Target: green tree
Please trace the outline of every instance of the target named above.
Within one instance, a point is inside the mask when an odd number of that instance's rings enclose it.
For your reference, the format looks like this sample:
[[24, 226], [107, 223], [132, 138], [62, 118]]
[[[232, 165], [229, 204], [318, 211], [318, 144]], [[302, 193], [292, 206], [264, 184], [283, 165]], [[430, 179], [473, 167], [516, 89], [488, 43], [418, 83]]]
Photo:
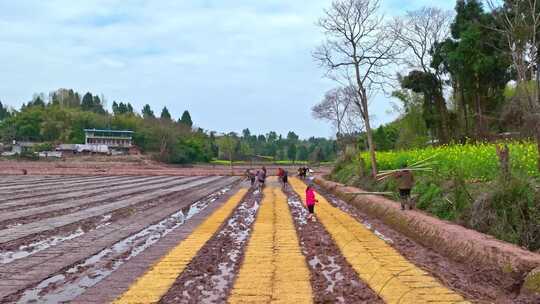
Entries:
[[155, 117], [154, 113], [149, 104], [145, 104], [142, 110], [143, 119], [144, 118], [155, 118]]
[[112, 109], [113, 113], [115, 116], [119, 114], [120, 114], [119, 111], [119, 106], [117, 102], [115, 101], [113, 101], [112, 105]]
[[292, 143], [290, 143], [287, 149], [287, 155], [289, 160], [295, 162], [297, 153], [297, 149], [296, 144]]
[[190, 129], [193, 125], [193, 123], [190, 114], [187, 110], [185, 110], [182, 115], [180, 120], [180, 124], [181, 123], [189, 127]]
[[307, 161], [309, 156], [309, 153], [307, 147], [303, 145], [300, 145], [297, 150], [297, 155], [296, 159], [300, 161]]
[[249, 140], [251, 136], [251, 132], [250, 132], [249, 128], [245, 128], [247, 129], [242, 130], [242, 139], [245, 140]]
[[104, 108], [102, 100], [97, 95], [93, 97], [93, 102], [91, 111], [97, 113], [101, 114], [105, 114], [106, 112]]
[[490, 128], [490, 117], [494, 117], [503, 100], [504, 89], [510, 78], [510, 61], [502, 50], [506, 48], [504, 37], [497, 31], [491, 30], [497, 26], [493, 14], [484, 12], [482, 3], [478, 0], [459, 0], [456, 4], [456, 16], [451, 26], [452, 37], [434, 47], [432, 67], [441, 68], [450, 74], [458, 111], [462, 115], [466, 134], [473, 128], [477, 138], [483, 138], [487, 136]]
[[167, 107], [164, 107], [161, 112], [160, 118], [164, 120], [169, 120], [167, 121], [171, 120], [171, 115], [168, 110]]
[[424, 98], [418, 94], [404, 90], [402, 90], [393, 92], [392, 96], [398, 99], [402, 103], [400, 119], [396, 122], [398, 126], [399, 134], [396, 144], [396, 148], [401, 149], [409, 149], [423, 147], [429, 140], [429, 134], [424, 117], [423, 108]]
[[287, 140], [290, 142], [295, 143], [299, 140], [299, 136], [292, 131], [289, 131], [287, 135]]
[[217, 139], [217, 143], [220, 151], [222, 154], [227, 156], [230, 162], [230, 166], [232, 167], [234, 153], [235, 153], [238, 142], [237, 138], [233, 134], [229, 134], [221, 137]]
[[10, 115], [10, 113], [7, 108], [3, 106], [2, 102], [0, 100], [0, 121], [1, 121], [9, 117]]
[[81, 109], [84, 111], [92, 111], [94, 106], [94, 100], [92, 94], [89, 92], [88, 92], [83, 96], [81, 104]]

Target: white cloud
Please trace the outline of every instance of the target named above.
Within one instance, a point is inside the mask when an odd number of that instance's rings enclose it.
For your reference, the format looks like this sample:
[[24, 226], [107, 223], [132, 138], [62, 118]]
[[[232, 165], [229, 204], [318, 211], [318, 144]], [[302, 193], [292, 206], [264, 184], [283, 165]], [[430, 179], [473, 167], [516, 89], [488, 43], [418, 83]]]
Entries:
[[[105, 95], [109, 101], [116, 100], [130, 101], [139, 109], [147, 102], [157, 111], [166, 105], [177, 118], [185, 109], [189, 109], [196, 123], [205, 128], [223, 131], [238, 131], [248, 126], [255, 132], [266, 132], [273, 129], [284, 134], [291, 129], [304, 136], [317, 135], [328, 136], [331, 131], [329, 125], [311, 119], [310, 109], [334, 83], [322, 78], [322, 72], [311, 58], [311, 51], [323, 39], [315, 23], [330, 0], [303, 0], [293, 1], [279, 0], [254, 1], [250, 0], [146, 1], [95, 0], [91, 1], [49, 0], [0, 1], [0, 100], [16, 107], [26, 101], [36, 92], [48, 92], [62, 86]], [[384, 0], [383, 4], [390, 15], [402, 13], [404, 10], [430, 4], [430, 1]], [[379, 118], [386, 117], [387, 99], [377, 100], [374, 111]], [[443, 5], [449, 6], [446, 1], [436, 1]]]

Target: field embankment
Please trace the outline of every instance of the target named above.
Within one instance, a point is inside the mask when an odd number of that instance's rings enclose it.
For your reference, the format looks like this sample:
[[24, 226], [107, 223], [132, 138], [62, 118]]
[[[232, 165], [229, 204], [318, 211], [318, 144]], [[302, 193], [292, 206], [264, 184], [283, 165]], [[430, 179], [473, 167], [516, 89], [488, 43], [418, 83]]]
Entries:
[[[540, 254], [534, 253], [505, 242], [499, 241], [492, 237], [428, 215], [418, 211], [402, 211], [396, 202], [379, 196], [369, 195], [355, 195], [360, 189], [346, 186], [317, 177], [314, 181], [326, 190], [331, 192], [362, 212], [373, 218], [380, 220], [387, 225], [426, 247], [430, 248], [445, 256], [449, 257], [453, 260], [482, 268], [482, 272], [489, 272], [498, 277], [513, 280], [516, 286], [521, 286], [523, 278], [530, 273], [534, 274], [534, 269], [540, 266]], [[534, 285], [531, 289], [538, 291]]]
[[[414, 172], [416, 182], [412, 192], [415, 199], [417, 208], [428, 212], [442, 219], [450, 221], [534, 251], [540, 250], [540, 191], [538, 179], [540, 175], [537, 166], [538, 152], [535, 144], [526, 142], [507, 143], [509, 150], [508, 174], [504, 174], [495, 144], [472, 144], [431, 147], [416, 150], [381, 152], [377, 154], [379, 170], [397, 169], [406, 164], [411, 164], [429, 158], [431, 172]], [[369, 176], [370, 166], [366, 154], [350, 156], [347, 160], [338, 162], [329, 179], [351, 186], [359, 187], [368, 191], [397, 191], [396, 181], [392, 178], [377, 182]], [[399, 199], [396, 194], [393, 199]]]

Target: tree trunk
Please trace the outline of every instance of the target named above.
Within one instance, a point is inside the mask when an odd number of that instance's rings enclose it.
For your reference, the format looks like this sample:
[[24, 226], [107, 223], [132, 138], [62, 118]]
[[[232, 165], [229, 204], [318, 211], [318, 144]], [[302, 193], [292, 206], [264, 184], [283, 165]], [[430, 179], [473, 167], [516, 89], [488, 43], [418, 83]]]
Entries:
[[440, 133], [439, 135], [441, 143], [445, 144], [449, 142], [449, 138], [448, 117], [448, 112], [444, 98], [440, 92], [437, 92], [435, 98], [436, 106], [437, 106], [440, 117]]
[[368, 144], [369, 152], [370, 153], [371, 167], [372, 177], [376, 177], [378, 171], [377, 167], [376, 154], [375, 148], [373, 140], [372, 131], [369, 118], [368, 105], [367, 98], [365, 94], [362, 94], [361, 99], [362, 103], [364, 107], [364, 116], [365, 114], [364, 121], [365, 125]]
[[475, 107], [477, 119], [476, 128], [476, 135], [477, 139], [482, 139], [484, 134], [484, 122], [481, 103], [480, 90], [478, 80], [476, 84], [475, 101]]
[[461, 100], [463, 111], [465, 126], [465, 136], [468, 137], [469, 135], [469, 119], [468, 114], [467, 105], [465, 97], [465, 92], [463, 84], [460, 84], [460, 90]]
[[539, 171], [540, 171], [540, 127], [537, 127], [536, 134], [538, 154], [537, 166]]

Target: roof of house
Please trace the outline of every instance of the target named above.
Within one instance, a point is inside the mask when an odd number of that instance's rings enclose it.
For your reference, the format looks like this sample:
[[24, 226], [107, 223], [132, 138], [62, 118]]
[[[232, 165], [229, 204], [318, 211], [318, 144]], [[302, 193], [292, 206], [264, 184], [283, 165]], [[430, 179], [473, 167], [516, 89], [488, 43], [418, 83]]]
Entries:
[[117, 133], [134, 133], [133, 131], [129, 130], [121, 130], [103, 129], [97, 129], [93, 128], [95, 129], [84, 129], [85, 132], [100, 132]]
[[77, 150], [77, 144], [61, 144], [56, 147], [56, 150], [70, 150], [74, 151]]

